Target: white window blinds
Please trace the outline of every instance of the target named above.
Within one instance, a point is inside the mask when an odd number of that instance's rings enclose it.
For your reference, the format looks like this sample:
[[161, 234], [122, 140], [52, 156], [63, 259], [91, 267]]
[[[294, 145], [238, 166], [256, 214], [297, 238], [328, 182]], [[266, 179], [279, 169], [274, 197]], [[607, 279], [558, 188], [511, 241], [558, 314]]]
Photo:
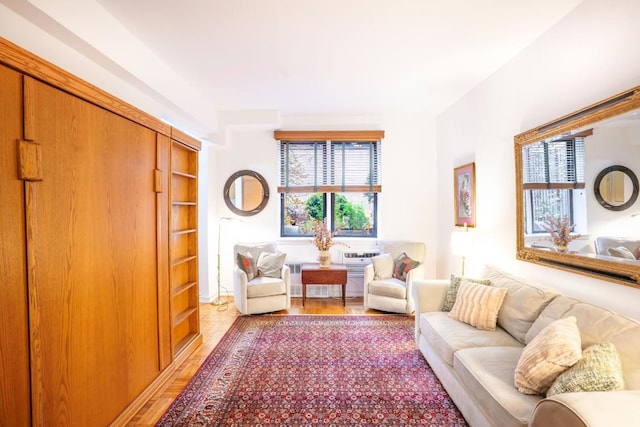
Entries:
[[[279, 144], [279, 192], [293, 192], [297, 193], [314, 192], [381, 192], [381, 140], [368, 140], [362, 135], [360, 138], [315, 140], [298, 140], [280, 139]], [[353, 137], [358, 135], [344, 135], [344, 131], [336, 135], [332, 132], [328, 132], [329, 136], [340, 136]], [[320, 136], [321, 132], [313, 132], [313, 136]]]
[[550, 141], [543, 141], [523, 147], [523, 177], [524, 189], [557, 189], [584, 188], [585, 184], [584, 171], [584, 141], [582, 137]]

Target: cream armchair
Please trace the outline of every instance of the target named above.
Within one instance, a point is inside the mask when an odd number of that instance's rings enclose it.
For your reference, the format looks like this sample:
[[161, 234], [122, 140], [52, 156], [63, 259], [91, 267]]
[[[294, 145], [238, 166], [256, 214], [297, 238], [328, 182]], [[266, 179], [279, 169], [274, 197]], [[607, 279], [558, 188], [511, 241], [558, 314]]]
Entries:
[[[364, 274], [364, 307], [388, 312], [403, 313], [409, 314], [415, 311], [412, 290], [414, 280], [424, 279], [425, 273], [424, 267], [425, 253], [425, 244], [420, 242], [398, 241], [383, 242], [381, 255], [372, 259], [372, 263], [365, 267]], [[394, 277], [395, 262], [402, 253], [419, 264], [407, 272], [404, 276], [404, 280]]]
[[286, 254], [278, 252], [276, 243], [266, 242], [264, 243], [247, 243], [234, 245], [234, 259], [235, 263], [233, 273], [234, 297], [236, 308], [243, 314], [257, 314], [290, 309], [290, 269], [284, 262]]

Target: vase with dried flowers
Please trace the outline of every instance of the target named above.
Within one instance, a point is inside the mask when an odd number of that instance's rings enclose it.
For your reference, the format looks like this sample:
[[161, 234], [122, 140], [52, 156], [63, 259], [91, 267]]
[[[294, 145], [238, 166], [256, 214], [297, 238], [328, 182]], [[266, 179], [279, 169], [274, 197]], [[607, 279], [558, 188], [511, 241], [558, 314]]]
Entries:
[[570, 242], [581, 236], [578, 234], [571, 234], [575, 227], [575, 224], [570, 224], [570, 220], [568, 216], [561, 217], [563, 218], [547, 217], [547, 223], [542, 226], [549, 234], [549, 240], [551, 240], [558, 251], [562, 252], [566, 251]]
[[331, 263], [331, 254], [329, 250], [334, 244], [339, 244], [344, 245], [343, 243], [334, 241], [335, 232], [330, 232], [324, 220], [316, 220], [313, 226], [313, 242], [319, 252], [318, 259], [321, 268], [329, 268]]

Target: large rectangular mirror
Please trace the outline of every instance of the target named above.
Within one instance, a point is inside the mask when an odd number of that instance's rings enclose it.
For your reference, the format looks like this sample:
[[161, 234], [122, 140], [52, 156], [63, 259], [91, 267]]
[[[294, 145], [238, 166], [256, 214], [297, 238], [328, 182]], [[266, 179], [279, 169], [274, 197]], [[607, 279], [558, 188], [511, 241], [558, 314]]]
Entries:
[[[636, 174], [640, 173], [640, 86], [634, 88], [515, 136], [517, 241], [517, 259], [571, 271], [640, 288], [640, 202], [636, 203], [638, 196], [638, 180]], [[552, 240], [552, 235], [564, 231], [557, 224], [563, 222], [571, 227], [569, 238]]]

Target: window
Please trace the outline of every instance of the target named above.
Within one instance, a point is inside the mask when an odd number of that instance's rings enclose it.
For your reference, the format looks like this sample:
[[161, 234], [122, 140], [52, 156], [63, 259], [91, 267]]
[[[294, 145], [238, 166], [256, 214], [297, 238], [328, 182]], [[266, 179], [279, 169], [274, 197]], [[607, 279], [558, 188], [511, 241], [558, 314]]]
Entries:
[[586, 203], [583, 192], [576, 192], [575, 189], [585, 189], [584, 166], [584, 139], [580, 137], [572, 137], [540, 142], [527, 146], [523, 150], [523, 169], [525, 220], [525, 229], [528, 234], [546, 232], [543, 226], [547, 221], [549, 217], [561, 218], [567, 216], [573, 224], [577, 218], [584, 215], [574, 215], [578, 209], [582, 212], [586, 209]]
[[384, 131], [336, 131], [316, 132], [276, 131], [274, 136], [279, 142], [279, 190], [281, 201], [281, 236], [287, 237], [311, 235], [313, 223], [317, 220], [326, 220], [330, 228], [336, 236], [363, 237], [377, 237], [377, 217], [378, 195], [381, 191], [381, 140], [384, 136]]

